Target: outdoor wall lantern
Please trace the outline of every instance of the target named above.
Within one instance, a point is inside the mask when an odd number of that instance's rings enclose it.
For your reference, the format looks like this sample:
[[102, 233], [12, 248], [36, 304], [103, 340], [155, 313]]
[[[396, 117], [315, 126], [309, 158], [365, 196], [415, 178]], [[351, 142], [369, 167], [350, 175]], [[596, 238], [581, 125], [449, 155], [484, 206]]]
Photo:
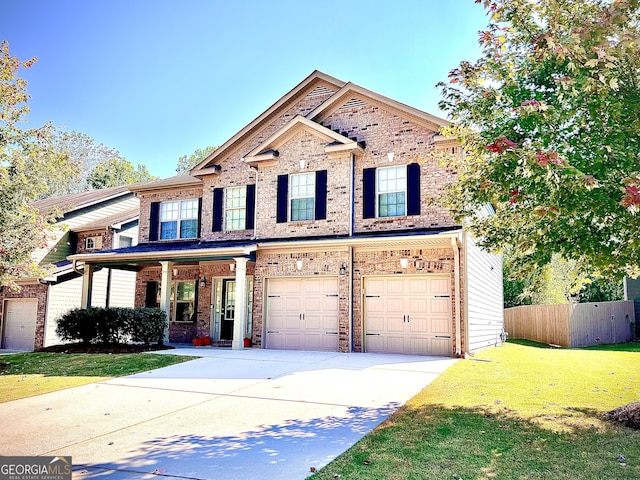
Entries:
[[297, 260], [296, 263], [297, 270], [301, 270], [303, 265], [303, 261], [301, 260]]
[[345, 263], [342, 263], [342, 264], [339, 271], [340, 275], [345, 275], [346, 273], [347, 268]]
[[407, 267], [408, 263], [408, 259], [406, 258], [401, 258], [400, 261], [400, 265], [402, 269], [408, 268]]
[[200, 289], [201, 288], [205, 288], [206, 286], [206, 278], [204, 277], [202, 277], [199, 282]]
[[232, 273], [235, 269], [235, 263], [230, 263], [229, 268], [230, 266], [230, 270]]

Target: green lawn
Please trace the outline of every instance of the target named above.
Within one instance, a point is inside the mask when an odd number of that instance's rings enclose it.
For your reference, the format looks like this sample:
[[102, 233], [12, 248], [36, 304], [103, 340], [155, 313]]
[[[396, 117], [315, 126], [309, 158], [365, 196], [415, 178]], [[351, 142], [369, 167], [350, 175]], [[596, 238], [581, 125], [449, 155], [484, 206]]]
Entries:
[[467, 480], [514, 479], [533, 480], [562, 479], [591, 480], [640, 478], [640, 432], [612, 424], [602, 419], [602, 413], [619, 406], [640, 400], [640, 353], [612, 351], [553, 349], [509, 343], [504, 346], [483, 351], [474, 358], [458, 362], [369, 435], [313, 477], [317, 479], [462, 479]]
[[74, 354], [52, 353], [21, 353], [0, 356], [0, 402], [4, 402], [112, 378], [150, 370], [190, 360], [197, 357], [141, 353], [129, 354]]

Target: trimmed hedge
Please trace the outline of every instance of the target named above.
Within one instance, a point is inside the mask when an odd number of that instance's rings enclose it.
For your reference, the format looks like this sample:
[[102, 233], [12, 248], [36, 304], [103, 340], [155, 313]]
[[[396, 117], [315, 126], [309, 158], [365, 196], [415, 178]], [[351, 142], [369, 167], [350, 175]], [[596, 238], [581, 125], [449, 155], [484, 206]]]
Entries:
[[58, 336], [67, 341], [80, 341], [85, 344], [95, 343], [114, 344], [124, 343], [128, 340], [142, 342], [147, 346], [152, 342], [162, 343], [164, 331], [168, 324], [165, 312], [158, 308], [149, 308], [145, 307], [133, 308], [110, 307], [106, 308], [97, 307], [86, 309], [77, 308], [69, 311], [60, 317], [57, 322], [56, 332]]

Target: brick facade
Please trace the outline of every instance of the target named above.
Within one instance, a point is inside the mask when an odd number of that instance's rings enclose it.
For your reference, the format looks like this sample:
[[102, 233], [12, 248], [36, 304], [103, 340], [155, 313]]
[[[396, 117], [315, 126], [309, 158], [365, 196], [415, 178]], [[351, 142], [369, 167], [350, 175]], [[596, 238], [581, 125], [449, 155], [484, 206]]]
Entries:
[[[91, 253], [100, 250], [108, 250], [112, 248], [113, 244], [114, 233], [112, 230], [103, 229], [95, 231], [78, 233], [76, 253], [80, 254], [87, 253]], [[101, 238], [101, 248], [87, 249], [86, 246], [88, 238]]]

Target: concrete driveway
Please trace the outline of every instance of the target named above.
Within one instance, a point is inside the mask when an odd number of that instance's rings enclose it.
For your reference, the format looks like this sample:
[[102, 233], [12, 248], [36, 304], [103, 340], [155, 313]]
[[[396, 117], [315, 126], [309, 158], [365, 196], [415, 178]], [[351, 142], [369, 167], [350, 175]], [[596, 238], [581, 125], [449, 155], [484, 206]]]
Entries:
[[322, 353], [249, 349], [237, 351], [212, 348], [181, 348], [163, 353], [203, 356], [197, 360], [152, 371], [11, 402], [0, 404], [0, 422], [2, 433], [1, 455], [72, 455], [75, 479], [93, 479], [107, 476], [111, 479], [156, 478], [160, 475], [193, 479], [305, 479], [313, 468], [319, 469], [351, 446], [456, 361], [448, 358], [395, 355]]

